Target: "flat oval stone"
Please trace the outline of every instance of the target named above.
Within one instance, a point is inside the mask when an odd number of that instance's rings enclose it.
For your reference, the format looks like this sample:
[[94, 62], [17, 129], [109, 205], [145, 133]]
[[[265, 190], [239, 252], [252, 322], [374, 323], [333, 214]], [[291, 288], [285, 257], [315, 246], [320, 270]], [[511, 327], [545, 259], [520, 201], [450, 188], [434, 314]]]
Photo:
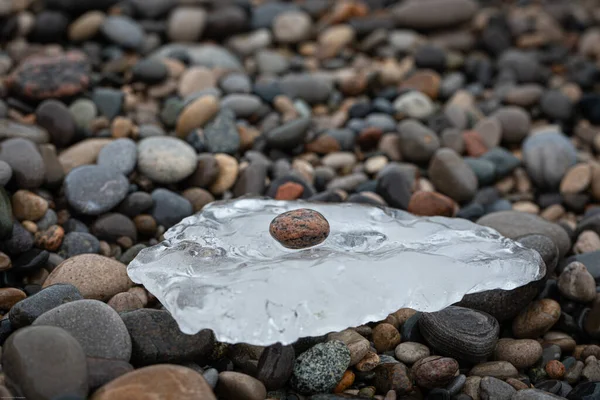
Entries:
[[169, 228], [179, 222], [184, 218], [190, 216], [193, 212], [193, 205], [185, 198], [176, 193], [162, 188], [153, 190], [152, 197], [154, 205], [151, 211], [151, 213], [157, 223], [167, 228]]
[[516, 340], [510, 339], [502, 339], [497, 342], [495, 353], [495, 359], [499, 361], [505, 361], [509, 362], [519, 369], [528, 368], [534, 365], [542, 355], [542, 347], [538, 341], [530, 339], [520, 339]]
[[70, 143], [76, 132], [76, 124], [75, 119], [67, 107], [60, 101], [52, 99], [48, 99], [41, 103], [36, 110], [36, 123], [47, 131], [51, 138], [53, 143], [58, 147], [64, 147]]
[[430, 356], [420, 360], [411, 368], [411, 374], [419, 386], [427, 388], [442, 387], [448, 384], [452, 380], [459, 368], [458, 362], [454, 359], [440, 356]]
[[83, 299], [82, 295], [75, 286], [68, 284], [57, 284], [48, 287], [29, 297], [21, 301], [11, 308], [9, 315], [11, 325], [16, 329], [32, 324], [37, 317], [52, 309], [68, 302]]
[[191, 175], [197, 168], [196, 153], [192, 147], [183, 141], [173, 137], [151, 137], [142, 140], [138, 144], [138, 168], [140, 172], [148, 177], [155, 182], [164, 184], [175, 183], [180, 181]]
[[139, 49], [143, 43], [145, 34], [143, 28], [135, 21], [128, 17], [115, 15], [107, 18], [105, 20], [101, 27], [101, 31], [104, 36], [112, 42], [128, 49]]
[[499, 336], [499, 325], [497, 320], [488, 314], [481, 312], [461, 307], [451, 306], [441, 311], [433, 313], [424, 313], [419, 320], [420, 332], [429, 344], [437, 350], [440, 354], [467, 361], [476, 362], [484, 361], [493, 352]]
[[328, 237], [330, 230], [329, 224], [323, 215], [316, 211], [308, 209], [299, 209], [284, 213], [274, 218], [270, 225], [269, 230], [273, 238], [274, 238], [286, 248], [295, 249], [300, 249], [314, 246], [320, 244]]
[[429, 167], [429, 173], [430, 179], [439, 191], [460, 203], [467, 202], [473, 198], [478, 188], [478, 181], [476, 176], [472, 170], [457, 153], [450, 149], [445, 148], [437, 151], [433, 157]]
[[0, 160], [4, 161], [9, 164], [13, 172], [13, 176], [19, 188], [29, 189], [36, 188], [42, 185], [45, 175], [45, 166], [42, 158], [34, 143], [29, 140], [18, 138], [14, 138], [3, 141], [0, 150]]
[[151, 397], [157, 400], [166, 400], [170, 399], [187, 400], [201, 399], [206, 400], [217, 400], [212, 390], [202, 375], [192, 369], [182, 366], [165, 364], [150, 366], [132, 371], [110, 382], [94, 393], [90, 400], [139, 400]]
[[[523, 143], [522, 149], [523, 155], [523, 160], [529, 176], [533, 183], [539, 188], [553, 190], [558, 188], [564, 176], [570, 167], [576, 164], [577, 158], [576, 149], [567, 137], [558, 131], [551, 130], [547, 130], [528, 137]], [[555, 161], [551, 163], [547, 162], [550, 159]]]
[[288, 122], [269, 131], [266, 135], [267, 144], [272, 147], [282, 150], [290, 150], [303, 143], [311, 123], [311, 119], [307, 117], [304, 117]]
[[[70, 206], [74, 208], [77, 212], [88, 215], [98, 215], [106, 212], [110, 210], [118, 204], [126, 197], [129, 187], [129, 183], [126, 177], [121, 173], [115, 169], [109, 167], [97, 165], [81, 166], [73, 170], [67, 175], [64, 182], [65, 194]], [[102, 192], [102, 196], [97, 195]]]
[[[37, 144], [44, 144], [50, 142], [50, 137], [49, 132], [39, 126], [22, 124], [6, 119], [0, 119], [0, 139], [2, 140], [16, 138], [28, 139]], [[39, 125], [39, 116], [37, 121]]]
[[115, 260], [100, 255], [92, 254], [81, 254], [73, 257], [64, 261], [55, 268], [50, 274], [44, 283], [43, 287], [46, 288], [54, 284], [61, 283], [71, 284], [76, 287], [85, 298], [106, 301], [118, 293], [127, 291], [133, 284], [127, 274], [127, 270], [125, 265]]
[[554, 324], [558, 321], [561, 315], [561, 308], [558, 302], [551, 299], [543, 299], [532, 303], [517, 316], [513, 321], [513, 332], [516, 338], [528, 338], [535, 339], [550, 330]]
[[53, 326], [61, 328], [70, 333], [80, 343], [87, 357], [110, 359], [116, 359], [128, 362], [131, 356], [132, 348], [131, 340], [124, 322], [115, 310], [103, 302], [96, 300], [80, 300], [66, 303], [44, 313], [34, 321], [33, 326]]
[[3, 346], [2, 359], [2, 366], [6, 376], [6, 381], [23, 396], [29, 399], [54, 399], [73, 394], [77, 398], [85, 398], [88, 393], [87, 367], [85, 354], [79, 342], [63, 329], [51, 326], [25, 327], [11, 335]]
[[403, 2], [394, 8], [392, 12], [395, 21], [397, 25], [402, 27], [420, 30], [438, 29], [450, 27], [468, 21], [476, 12], [478, 8], [478, 4], [471, 0], [434, 0], [430, 2]]
[[17, 96], [37, 100], [69, 97], [78, 94], [87, 88], [90, 81], [88, 59], [82, 52], [72, 51], [61, 55], [53, 56], [32, 56], [23, 61], [10, 77], [8, 84], [10, 88]]
[[97, 163], [96, 164], [114, 168], [126, 175], [132, 172], [135, 168], [137, 160], [137, 147], [134, 141], [128, 138], [121, 138], [110, 143], [103, 147], [98, 156]]
[[477, 221], [478, 224], [490, 227], [496, 230], [504, 236], [513, 239], [529, 234], [541, 234], [550, 237], [558, 248], [561, 258], [570, 250], [571, 242], [569, 235], [560, 225], [552, 223], [536, 215], [514, 211], [498, 211], [486, 215]]

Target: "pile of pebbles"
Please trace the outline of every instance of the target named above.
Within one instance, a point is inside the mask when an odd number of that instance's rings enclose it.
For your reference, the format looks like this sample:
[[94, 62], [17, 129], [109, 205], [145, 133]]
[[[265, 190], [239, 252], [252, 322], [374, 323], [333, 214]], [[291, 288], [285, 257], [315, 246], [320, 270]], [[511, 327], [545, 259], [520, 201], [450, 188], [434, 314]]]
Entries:
[[[30, 400], [73, 400], [186, 399], [381, 399], [528, 400], [600, 398], [600, 242], [600, 92], [596, 91], [600, 63], [600, 15], [597, 1], [403, 0], [279, 0], [7, 0], [0, 2], [0, 75], [0, 335], [1, 355], [0, 397], [22, 396]], [[165, 230], [215, 200], [262, 194], [276, 199], [366, 203], [405, 209], [417, 215], [465, 218], [490, 227], [540, 252], [547, 264], [546, 278], [521, 288], [466, 296], [461, 303], [434, 314], [402, 309], [381, 321], [282, 347], [219, 344], [209, 330], [186, 336], [152, 295], [129, 280], [125, 267], [141, 249], [159, 243]]]

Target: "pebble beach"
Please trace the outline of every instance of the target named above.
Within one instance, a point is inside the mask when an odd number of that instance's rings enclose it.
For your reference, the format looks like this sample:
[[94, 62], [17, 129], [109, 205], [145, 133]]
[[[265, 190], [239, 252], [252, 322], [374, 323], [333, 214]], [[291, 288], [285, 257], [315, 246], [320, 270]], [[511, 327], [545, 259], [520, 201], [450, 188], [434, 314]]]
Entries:
[[[358, 400], [600, 400], [600, 131], [600, 0], [0, 0], [0, 398], [36, 400]], [[141, 250], [159, 244], [167, 230], [215, 201], [245, 196], [391, 207], [424, 217], [462, 218], [490, 228], [540, 254], [546, 267], [544, 278], [515, 289], [468, 294], [458, 303], [434, 313], [400, 307], [383, 320], [283, 345], [222, 344], [209, 329], [187, 336], [152, 293], [131, 281], [126, 268]], [[289, 250], [318, 245], [330, 236], [330, 223], [318, 211], [296, 210], [278, 217], [262, 229]], [[378, 272], [365, 269], [365, 281]]]

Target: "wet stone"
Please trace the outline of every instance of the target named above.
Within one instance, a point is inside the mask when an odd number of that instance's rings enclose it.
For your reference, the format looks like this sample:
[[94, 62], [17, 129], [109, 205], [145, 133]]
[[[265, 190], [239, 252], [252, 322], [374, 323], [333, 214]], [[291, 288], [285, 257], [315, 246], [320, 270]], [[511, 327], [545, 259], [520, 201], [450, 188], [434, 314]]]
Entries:
[[61, 328], [70, 333], [81, 345], [87, 357], [110, 359], [117, 359], [128, 362], [131, 355], [131, 340], [125, 325], [119, 315], [109, 306], [99, 300], [80, 300], [66, 303], [44, 313], [34, 321], [33, 326], [53, 326]]
[[300, 209], [284, 213], [276, 217], [270, 224], [269, 230], [274, 239], [287, 248], [294, 249], [301, 249], [314, 246], [320, 244], [328, 237], [330, 229], [329, 224], [323, 215], [315, 211], [308, 209]]

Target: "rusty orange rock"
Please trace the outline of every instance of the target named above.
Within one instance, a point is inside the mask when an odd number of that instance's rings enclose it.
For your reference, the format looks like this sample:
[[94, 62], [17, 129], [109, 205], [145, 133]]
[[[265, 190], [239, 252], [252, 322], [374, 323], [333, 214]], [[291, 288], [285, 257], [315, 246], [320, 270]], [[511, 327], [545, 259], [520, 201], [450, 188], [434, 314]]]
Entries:
[[53, 225], [43, 232], [36, 233], [35, 238], [35, 243], [36, 247], [44, 249], [50, 251], [55, 251], [59, 249], [65, 234], [64, 229], [57, 225]]
[[422, 92], [431, 98], [435, 100], [438, 96], [441, 83], [441, 78], [439, 74], [431, 70], [423, 70], [415, 73], [403, 82], [400, 85], [400, 89], [413, 89]]
[[342, 393], [346, 390], [353, 384], [355, 379], [355, 374], [350, 370], [346, 370], [342, 378], [338, 383], [334, 390], [334, 393]]
[[286, 212], [274, 218], [270, 225], [269, 229], [271, 236], [285, 247], [292, 249], [300, 249], [314, 246], [323, 242], [328, 236], [330, 231], [330, 227], [328, 222], [323, 215], [316, 211], [308, 209], [299, 209]]
[[488, 149], [484, 141], [482, 136], [476, 131], [467, 131], [462, 134], [467, 154], [472, 157], [479, 157], [487, 153]]
[[563, 377], [566, 371], [566, 369], [563, 363], [557, 360], [552, 360], [547, 363], [547, 364], [545, 368], [546, 372], [551, 379], [561, 380]]
[[450, 217], [454, 216], [457, 205], [452, 199], [442, 194], [434, 192], [430, 192], [418, 191], [413, 194], [408, 205], [407, 211], [418, 216], [443, 216]]
[[275, 197], [276, 200], [295, 200], [301, 197], [304, 191], [304, 187], [298, 183], [292, 182], [288, 182], [281, 185], [277, 190]]
[[331, 136], [327, 135], [321, 135], [313, 141], [309, 143], [305, 146], [305, 151], [321, 154], [326, 154], [339, 151], [341, 148], [339, 143], [336, 139]]

